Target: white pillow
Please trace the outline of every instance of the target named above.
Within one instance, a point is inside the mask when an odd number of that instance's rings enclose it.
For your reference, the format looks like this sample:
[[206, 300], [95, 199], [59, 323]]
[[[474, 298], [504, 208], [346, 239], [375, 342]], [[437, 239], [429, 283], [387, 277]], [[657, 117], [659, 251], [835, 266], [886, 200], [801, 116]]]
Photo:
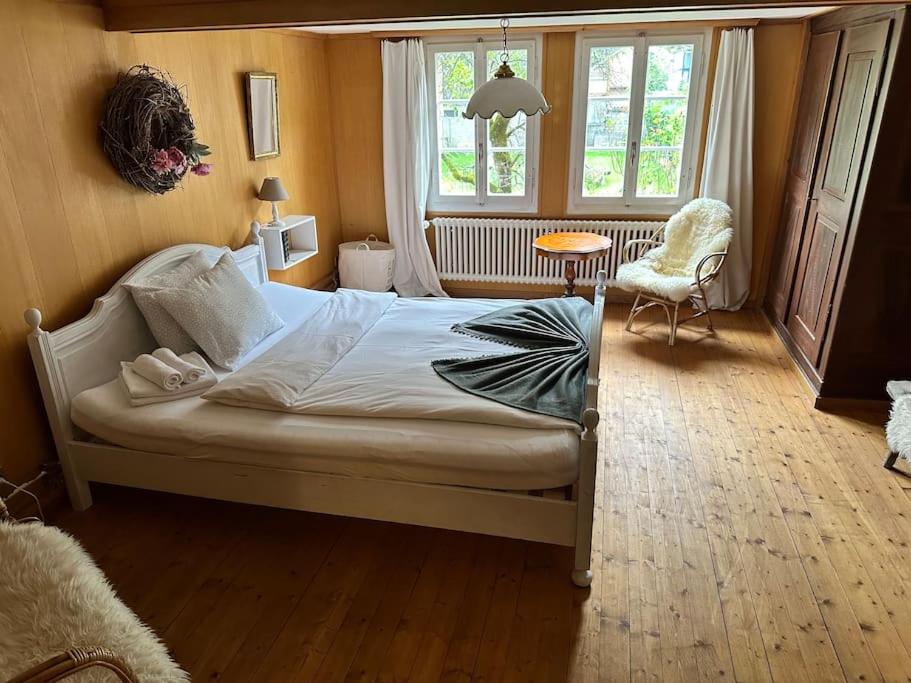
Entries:
[[182, 286], [158, 290], [151, 296], [169, 313], [201, 348], [215, 364], [230, 370], [235, 369], [238, 361], [264, 338], [282, 328], [284, 324], [265, 299], [247, 279], [234, 261], [230, 253], [226, 251], [212, 269], [197, 276]]
[[171, 349], [176, 354], [181, 355], [198, 349], [197, 345], [174, 318], [151, 296], [157, 291], [170, 287], [183, 285], [212, 267], [212, 262], [199, 250], [171, 271], [150, 277], [138, 283], [123, 285], [131, 292], [133, 299], [146, 321], [149, 328], [159, 345]]

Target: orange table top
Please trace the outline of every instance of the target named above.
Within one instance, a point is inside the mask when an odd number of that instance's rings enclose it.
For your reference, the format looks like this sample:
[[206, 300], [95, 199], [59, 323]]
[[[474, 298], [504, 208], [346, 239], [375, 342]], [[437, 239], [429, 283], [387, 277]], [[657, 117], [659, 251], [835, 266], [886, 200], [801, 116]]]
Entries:
[[611, 247], [612, 243], [611, 239], [597, 234], [584, 232], [558, 232], [543, 235], [535, 239], [533, 243], [535, 248], [545, 252], [561, 254], [588, 254], [605, 251]]

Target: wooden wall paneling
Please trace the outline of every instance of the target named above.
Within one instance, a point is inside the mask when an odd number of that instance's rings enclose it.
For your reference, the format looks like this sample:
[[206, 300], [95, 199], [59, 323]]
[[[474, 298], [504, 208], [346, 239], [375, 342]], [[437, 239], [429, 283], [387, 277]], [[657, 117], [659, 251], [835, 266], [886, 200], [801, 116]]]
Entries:
[[331, 87], [329, 92], [332, 108], [333, 137], [337, 163], [336, 172], [343, 239], [347, 241], [362, 239], [372, 232], [382, 240], [388, 240], [386, 220], [383, 177], [382, 124], [382, 77], [381, 40], [372, 37], [358, 36], [331, 39], [326, 42]]
[[[310, 265], [307, 282], [315, 282], [333, 271], [338, 245], [342, 238], [337, 180], [335, 175], [336, 159], [332, 138], [332, 109], [326, 94], [331, 88], [324, 40], [315, 37], [282, 42], [287, 69], [292, 69], [295, 62], [319, 64], [319, 68], [304, 73], [302, 83], [292, 90], [292, 106], [289, 112], [290, 152], [298, 156], [300, 161], [293, 166], [300, 175], [298, 184], [302, 189], [299, 213], [316, 215], [321, 249]], [[296, 284], [304, 284], [299, 279]]]
[[[215, 33], [134, 35], [104, 32], [101, 9], [92, 3], [34, 0], [27, 3], [0, 3], [0, 94], [5, 104], [0, 110], [0, 292], [0, 362], [4, 370], [0, 404], [0, 469], [15, 480], [33, 475], [39, 463], [53, 457], [46, 424], [26, 346], [22, 311], [33, 306], [43, 310], [46, 328], [54, 328], [86, 313], [91, 305], [124, 271], [148, 254], [176, 242], [200, 242], [238, 246], [247, 240], [250, 220], [268, 217], [268, 208], [254, 196], [264, 175], [282, 175], [291, 196], [282, 211], [317, 214], [321, 252], [318, 257], [283, 274], [285, 280], [308, 287], [331, 273], [340, 230], [329, 105], [325, 95], [330, 86], [324, 39], [297, 32], [229, 31]], [[205, 178], [189, 176], [179, 190], [153, 197], [130, 186], [117, 175], [99, 147], [97, 126], [104, 97], [120, 72], [137, 63], [147, 63], [167, 70], [185, 88], [201, 139], [212, 147], [213, 174]], [[248, 159], [243, 72], [260, 68], [280, 72], [283, 155], [267, 163]]]
[[0, 72], [0, 93], [13, 93], [15, 106], [3, 106], [0, 110], [0, 147], [4, 150], [16, 204], [28, 236], [28, 247], [32, 263], [42, 284], [43, 293], [51, 302], [46, 311], [47, 319], [52, 323], [77, 310], [85, 290], [79, 273], [72, 239], [67, 229], [66, 216], [56, 176], [53, 158], [59, 151], [51, 148], [48, 138], [49, 123], [43, 119], [35, 85], [31, 79], [31, 67], [19, 23], [24, 21], [26, 27], [34, 29], [32, 22], [34, 5], [28, 4], [24, 15], [9, 16], [12, 6], [4, 2], [0, 22], [0, 60], [5, 66]]
[[794, 110], [798, 94], [800, 71], [807, 34], [806, 23], [762, 24], [756, 27], [754, 35], [755, 83], [754, 142], [753, 262], [749, 303], [754, 304], [762, 301], [768, 280], [769, 266], [776, 235], [789, 153]]
[[566, 210], [570, 160], [575, 48], [575, 33], [547, 33], [544, 41], [542, 73], [542, 90], [552, 109], [541, 121], [541, 144], [538, 180], [539, 203], [538, 214], [542, 216], [562, 216]]
[[19, 213], [12, 182], [7, 166], [4, 149], [0, 145], [0, 291], [3, 295], [0, 299], [0, 367], [3, 371], [0, 386], [0, 437], [4, 438], [0, 451], [0, 468], [5, 476], [18, 479], [31, 471], [32, 461], [28, 452], [49, 453], [52, 445], [37, 386], [20, 329], [15, 323], [20, 320], [26, 302], [42, 300], [41, 290], [28, 247], [28, 238]]
[[60, 65], [81, 63], [79, 54], [70, 55], [70, 35], [79, 36], [78, 23], [70, 30], [50, 4], [40, 2], [27, 4], [26, 25], [22, 35], [28, 57], [29, 70], [47, 74], [49, 87], [37, 89], [36, 94], [41, 118], [46, 134], [57, 184], [62, 197], [81, 197], [81, 202], [63, 202], [63, 210], [73, 243], [81, 245], [74, 253], [76, 266], [86, 290], [93, 291], [104, 285], [101, 274], [112, 265], [111, 249], [104, 230], [98, 230], [106, 224], [101, 201], [91, 176], [82, 172], [82, 157], [78, 151], [84, 143], [83, 132], [97, 123], [96, 111], [91, 107], [84, 106], [80, 92], [85, 83], [94, 76], [90, 73], [61, 69]]

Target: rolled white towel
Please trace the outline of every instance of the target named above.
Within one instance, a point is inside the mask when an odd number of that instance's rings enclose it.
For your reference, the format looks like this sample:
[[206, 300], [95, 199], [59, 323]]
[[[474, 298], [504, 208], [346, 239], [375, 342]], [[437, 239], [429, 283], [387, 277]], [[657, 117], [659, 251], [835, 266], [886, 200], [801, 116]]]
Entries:
[[182, 380], [181, 373], [174, 368], [149, 354], [142, 354], [132, 363], [131, 368], [135, 373], [155, 384], [167, 391], [174, 391], [180, 387]]
[[169, 348], [158, 348], [151, 355], [165, 364], [178, 371], [181, 375], [182, 383], [191, 383], [196, 381], [206, 374], [206, 369], [188, 362], [176, 354]]

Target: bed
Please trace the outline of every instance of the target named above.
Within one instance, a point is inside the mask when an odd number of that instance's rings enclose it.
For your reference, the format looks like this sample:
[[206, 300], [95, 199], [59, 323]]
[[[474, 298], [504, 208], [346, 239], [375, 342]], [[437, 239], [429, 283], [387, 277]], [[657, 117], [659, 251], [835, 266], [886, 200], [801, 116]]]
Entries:
[[[604, 277], [596, 287], [582, 425], [502, 409], [492, 425], [457, 420], [444, 411], [432, 419], [416, 419], [406, 410], [400, 415], [341, 414], [330, 407], [325, 414], [294, 414], [227, 405], [197, 397], [133, 408], [119, 386], [120, 363], [157, 346], [125, 285], [171, 269], [200, 249], [214, 260], [224, 248], [190, 244], [171, 247], [147, 258], [124, 275], [84, 318], [53, 332], [41, 328], [41, 312], [30, 308], [25, 317], [31, 329], [28, 340], [72, 506], [81, 510], [91, 506], [90, 481], [255, 504], [461, 530], [570, 546], [576, 551], [572, 581], [586, 587], [591, 581], [590, 553], [597, 444], [597, 397]], [[232, 252], [238, 266], [288, 324], [281, 331], [264, 340], [241, 361], [240, 371], [309, 320], [331, 294], [269, 282], [261, 239], [254, 227], [253, 244]], [[387, 323], [386, 342], [410, 325], [408, 316], [444, 331], [451, 324], [509, 304], [501, 300], [420, 300], [399, 307], [404, 313]], [[316, 407], [335, 401], [330, 391], [321, 396], [316, 388]], [[383, 377], [382, 358], [376, 358], [378, 379]]]

